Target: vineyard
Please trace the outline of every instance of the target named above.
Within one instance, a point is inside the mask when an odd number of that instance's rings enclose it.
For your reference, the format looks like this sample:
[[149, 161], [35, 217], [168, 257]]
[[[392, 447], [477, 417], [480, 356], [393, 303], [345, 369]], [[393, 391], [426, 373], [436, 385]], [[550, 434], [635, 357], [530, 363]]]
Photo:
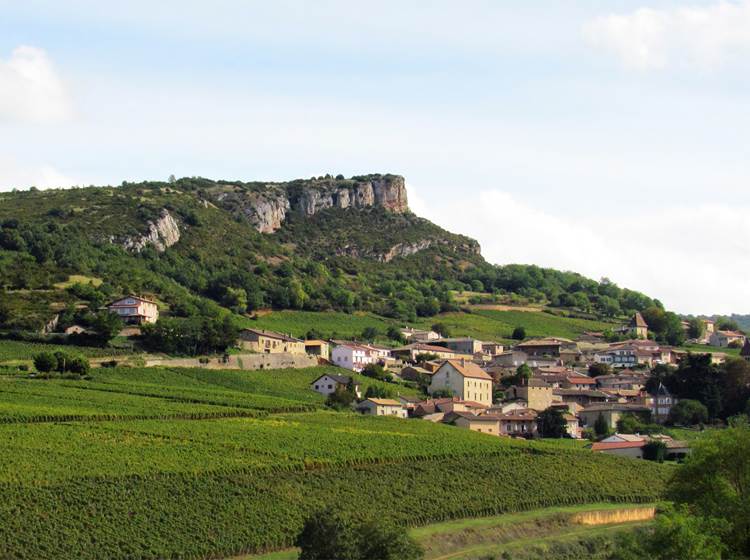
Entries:
[[289, 547], [306, 516], [332, 502], [353, 517], [382, 516], [408, 526], [550, 506], [608, 502], [640, 502], [658, 500], [669, 469], [654, 463], [621, 459], [564, 446], [497, 438], [430, 422], [366, 416], [323, 409], [323, 397], [307, 388], [326, 368], [258, 372], [154, 368], [97, 368], [88, 380], [5, 378], [0, 381], [0, 453], [0, 539], [3, 558], [34, 559], [210, 558]]
[[36, 342], [29, 342], [13, 340], [0, 340], [0, 363], [8, 361], [29, 361], [33, 355], [42, 352], [51, 352], [62, 351], [76, 354], [75, 353], [94, 358], [127, 355], [132, 354], [133, 350], [118, 348], [102, 348], [83, 346], [51, 344]]
[[[331, 368], [317, 368], [264, 371], [226, 371], [191, 369], [141, 368], [99, 368], [92, 370], [91, 380], [71, 380], [16, 378], [5, 379], [0, 386], [0, 423], [53, 421], [138, 419], [149, 418], [185, 418], [194, 419], [241, 416], [255, 417], [266, 413], [303, 412], [320, 408], [324, 402], [323, 396], [310, 390], [309, 383]], [[416, 390], [399, 385], [389, 384], [354, 374], [364, 388], [371, 386], [387, 387], [397, 393], [414, 395]]]

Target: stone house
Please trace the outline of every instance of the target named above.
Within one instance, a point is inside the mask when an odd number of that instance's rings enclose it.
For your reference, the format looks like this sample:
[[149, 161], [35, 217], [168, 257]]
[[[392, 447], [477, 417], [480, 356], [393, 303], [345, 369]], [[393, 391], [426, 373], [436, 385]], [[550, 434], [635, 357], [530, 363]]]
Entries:
[[455, 411], [446, 415], [443, 421], [447, 423], [451, 423], [459, 427], [482, 433], [498, 436], [500, 435], [500, 423], [498, 417], [487, 415], [477, 415], [471, 412], [465, 412]]
[[522, 384], [510, 387], [505, 395], [512, 399], [521, 399], [526, 402], [527, 407], [534, 410], [541, 411], [545, 410], [551, 406], [554, 400], [553, 389], [551, 385], [539, 378], [532, 377]]
[[403, 404], [398, 401], [391, 399], [368, 398], [357, 405], [357, 409], [364, 414], [379, 416], [394, 416], [400, 418], [407, 418], [408, 414], [407, 409]]
[[729, 346], [734, 343], [735, 344], [745, 345], [746, 337], [744, 333], [737, 331], [720, 330], [713, 333], [709, 338], [709, 342], [712, 346], [724, 348]]
[[335, 392], [340, 387], [349, 387], [351, 383], [355, 395], [358, 399], [362, 397], [360, 384], [356, 382], [353, 383], [351, 377], [334, 374], [325, 374], [314, 380], [310, 385], [311, 389], [323, 395], [327, 396]]
[[330, 361], [330, 345], [327, 341], [321, 340], [307, 340], [304, 342], [305, 352], [310, 355], [317, 356], [323, 360]]
[[277, 353], [305, 354], [305, 346], [304, 341], [281, 333], [256, 329], [244, 329], [240, 331], [238, 344], [241, 348], [259, 353], [271, 354]]

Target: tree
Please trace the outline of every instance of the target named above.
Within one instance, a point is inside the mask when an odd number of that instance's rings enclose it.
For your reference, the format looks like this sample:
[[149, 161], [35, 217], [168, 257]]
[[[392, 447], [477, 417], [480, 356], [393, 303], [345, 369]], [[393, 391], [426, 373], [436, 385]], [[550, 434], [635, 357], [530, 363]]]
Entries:
[[326, 401], [326, 405], [337, 410], [344, 410], [349, 408], [352, 403], [357, 399], [353, 389], [342, 385], [337, 385], [333, 393], [329, 394]]
[[404, 528], [388, 523], [370, 521], [362, 526], [359, 531], [359, 553], [358, 560], [420, 560], [425, 556], [422, 548], [408, 533]]
[[524, 385], [533, 375], [531, 368], [525, 363], [524, 363], [517, 367], [516, 372], [514, 379], [514, 383], [517, 385]]
[[431, 353], [427, 352], [429, 353], [418, 353], [415, 357], [415, 362], [418, 363], [422, 363], [435, 360], [438, 358], [437, 354]]
[[355, 529], [349, 521], [344, 519], [340, 513], [332, 508], [328, 508], [315, 514], [306, 520], [301, 531], [296, 540], [295, 545], [300, 548], [299, 560], [355, 560], [359, 558], [358, 541]]
[[662, 441], [658, 440], [650, 440], [643, 446], [642, 451], [644, 459], [661, 463], [663, 462], [666, 456], [667, 448], [666, 444]]
[[594, 424], [594, 431], [597, 436], [602, 437], [608, 435], [610, 431], [609, 425], [601, 412], [597, 418]]
[[591, 377], [596, 377], [604, 375], [609, 375], [612, 371], [610, 365], [605, 363], [593, 363], [588, 367], [588, 372]]
[[516, 326], [518, 327], [515, 327], [512, 333], [511, 338], [515, 340], [524, 340], [526, 337], [526, 331], [525, 327], [521, 326]]
[[366, 340], [371, 342], [378, 336], [379, 332], [375, 327], [369, 327], [364, 328], [361, 334], [362, 339]]
[[390, 339], [397, 342], [402, 344], [406, 341], [400, 329], [392, 325], [387, 328], [386, 336]]
[[378, 364], [370, 363], [365, 366], [362, 371], [362, 375], [375, 379], [382, 381], [392, 381], [392, 375], [386, 371], [382, 365]]
[[538, 415], [536, 420], [539, 433], [542, 437], [549, 438], [561, 438], [567, 436], [567, 425], [562, 413], [556, 408], [550, 407]]
[[451, 398], [455, 395], [451, 389], [444, 388], [436, 390], [431, 393], [431, 397], [434, 399], [443, 398]]
[[33, 360], [34, 366], [36, 370], [42, 373], [48, 373], [57, 367], [57, 359], [54, 354], [47, 352], [43, 352], [38, 354], [34, 355]]
[[365, 394], [365, 398], [392, 398], [394, 395], [393, 391], [385, 387], [381, 387], [372, 385], [367, 388]]
[[691, 318], [688, 322], [688, 327], [687, 334], [689, 338], [694, 339], [698, 339], [702, 338], [705, 333], [705, 323], [701, 320], [697, 318]]
[[117, 314], [106, 311], [100, 311], [93, 316], [89, 323], [89, 327], [92, 332], [94, 337], [98, 344], [104, 346], [121, 332], [124, 326], [122, 319]]
[[736, 556], [750, 556], [750, 428], [747, 421], [739, 418], [732, 421], [727, 429], [714, 431], [691, 443], [692, 452], [674, 474], [667, 487], [667, 497], [677, 503], [686, 505], [692, 514], [708, 520], [717, 519], [724, 521], [727, 528], [722, 539]]
[[705, 405], [696, 400], [688, 399], [683, 399], [670, 408], [669, 419], [669, 423], [685, 426], [690, 426], [707, 422], [708, 420], [708, 411]]
[[431, 326], [431, 330], [438, 333], [444, 338], [450, 338], [452, 333], [449, 327], [445, 323], [439, 322], [435, 323]]
[[669, 510], [657, 516], [653, 530], [630, 533], [620, 538], [614, 548], [614, 554], [608, 558], [612, 560], [641, 560], [646, 558], [656, 560], [674, 560], [679, 559], [702, 560], [721, 560], [726, 549], [721, 537], [726, 528], [720, 520], [709, 520], [691, 515], [688, 508], [682, 507]]

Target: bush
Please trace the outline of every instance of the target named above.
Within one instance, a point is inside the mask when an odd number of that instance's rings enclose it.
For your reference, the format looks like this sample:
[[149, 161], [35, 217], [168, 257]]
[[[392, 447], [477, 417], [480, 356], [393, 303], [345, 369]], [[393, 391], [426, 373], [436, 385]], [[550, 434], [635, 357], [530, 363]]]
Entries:
[[652, 440], [643, 445], [643, 459], [654, 461], [661, 463], [663, 462], [667, 451], [667, 445], [662, 441], [656, 440]]
[[385, 381], [389, 382], [392, 381], [392, 375], [385, 370], [382, 365], [376, 364], [367, 364], [363, 369], [361, 373], [365, 376], [381, 381]]
[[44, 373], [48, 373], [57, 367], [57, 359], [54, 354], [47, 352], [41, 352], [43, 353], [36, 354], [33, 358], [34, 366], [38, 372]]
[[668, 419], [670, 423], [679, 425], [688, 426], [704, 423], [708, 421], [708, 411], [707, 407], [697, 400], [687, 399], [682, 399], [671, 408]]
[[519, 326], [514, 329], [512, 333], [511, 338], [515, 340], [524, 340], [526, 337], [526, 331], [524, 327], [523, 326]]

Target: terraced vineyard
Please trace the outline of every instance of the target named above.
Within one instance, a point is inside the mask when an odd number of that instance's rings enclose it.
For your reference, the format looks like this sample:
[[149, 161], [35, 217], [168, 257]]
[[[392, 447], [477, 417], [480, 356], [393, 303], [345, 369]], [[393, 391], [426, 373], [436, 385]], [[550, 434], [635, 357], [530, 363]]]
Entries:
[[30, 361], [33, 355], [42, 352], [50, 352], [61, 351], [80, 354], [89, 357], [106, 357], [132, 354], [132, 350], [117, 348], [102, 348], [83, 346], [50, 344], [35, 342], [28, 342], [12, 340], [0, 340], [0, 363], [11, 361]]
[[83, 381], [17, 379], [0, 379], [0, 411], [7, 423], [0, 426], [0, 537], [4, 557], [23, 559], [54, 557], [59, 559], [194, 558], [219, 557], [289, 547], [307, 515], [332, 502], [354, 517], [383, 516], [408, 526], [550, 506], [605, 502], [637, 502], [658, 500], [669, 469], [653, 463], [592, 454], [588, 451], [498, 438], [424, 421], [365, 416], [322, 409], [323, 398], [307, 387], [326, 368], [256, 372], [145, 368], [96, 369], [92, 379]]

